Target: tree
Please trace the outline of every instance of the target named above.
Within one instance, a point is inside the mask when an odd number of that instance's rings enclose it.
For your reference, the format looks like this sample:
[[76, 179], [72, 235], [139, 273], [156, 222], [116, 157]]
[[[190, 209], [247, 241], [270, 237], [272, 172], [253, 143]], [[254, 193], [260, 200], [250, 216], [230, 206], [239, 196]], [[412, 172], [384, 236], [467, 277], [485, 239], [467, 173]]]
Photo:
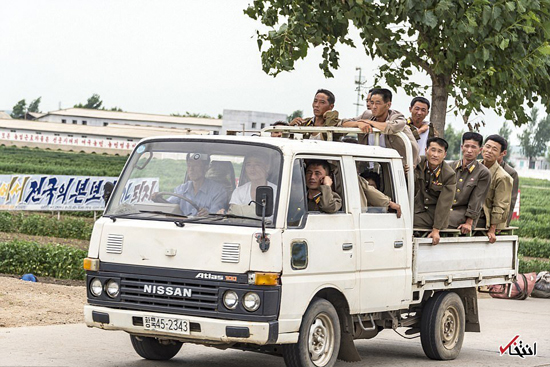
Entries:
[[73, 106], [76, 108], [99, 109], [103, 109], [101, 107], [103, 102], [101, 100], [99, 95], [98, 94], [94, 94], [89, 98], [88, 99], [86, 104], [79, 104]]
[[[171, 114], [171, 116], [180, 117], [185, 117], [204, 118], [212, 119], [215, 118], [207, 114], [195, 113], [191, 113], [187, 111], [184, 114], [174, 113]], [[218, 115], [218, 119], [219, 117], [221, 115]]]
[[536, 156], [537, 157], [544, 155], [547, 150], [547, 144], [550, 140], [550, 115], [547, 115], [544, 119], [538, 120], [538, 108], [533, 108], [530, 115], [529, 122], [525, 127], [523, 133], [519, 136], [521, 149], [524, 155], [529, 158], [529, 168], [534, 168]]
[[32, 101], [29, 105], [27, 112], [40, 113], [39, 105], [41, 101], [41, 97], [38, 97], [38, 98]]
[[295, 111], [291, 113], [291, 114], [287, 116], [287, 122], [290, 123], [294, 118], [299, 117], [303, 117], [303, 111], [301, 110], [295, 110]]
[[445, 131], [445, 138], [449, 145], [447, 152], [446, 160], [456, 160], [460, 159], [462, 139], [462, 135], [465, 134], [463, 130], [458, 131], [453, 128], [452, 125], [448, 125]]
[[[445, 118], [449, 96], [455, 99], [455, 114], [462, 113], [466, 118], [489, 107], [517, 125], [529, 122], [523, 104], [530, 106], [540, 99], [548, 112], [550, 107], [550, 0], [437, 0], [427, 1], [393, 0], [376, 1], [370, 0], [254, 0], [244, 13], [268, 27], [268, 31], [257, 31], [257, 40], [264, 71], [274, 76], [283, 71], [293, 70], [295, 61], [305, 58], [310, 47], [323, 47], [322, 60], [319, 65], [327, 77], [333, 77], [331, 70], [339, 68], [339, 52], [335, 49], [338, 44], [356, 47], [349, 35], [351, 24], [358, 29], [366, 54], [372, 58], [379, 57], [386, 61], [380, 68], [374, 82], [384, 79], [390, 88], [403, 87], [407, 93], [414, 94], [431, 87], [432, 105], [430, 118], [437, 131], [445, 131]], [[431, 86], [423, 86], [409, 80], [414, 70], [428, 74], [431, 80]]]
[[26, 111], [26, 103], [25, 99], [23, 99], [18, 102], [17, 103], [12, 109], [11, 117], [14, 119], [24, 119]]
[[498, 132], [498, 135], [502, 136], [508, 143], [508, 154], [504, 157], [504, 161], [508, 163], [510, 163], [509, 161], [511, 149], [510, 146], [511, 139], [510, 141], [512, 130], [508, 124], [506, 120], [501, 127]]

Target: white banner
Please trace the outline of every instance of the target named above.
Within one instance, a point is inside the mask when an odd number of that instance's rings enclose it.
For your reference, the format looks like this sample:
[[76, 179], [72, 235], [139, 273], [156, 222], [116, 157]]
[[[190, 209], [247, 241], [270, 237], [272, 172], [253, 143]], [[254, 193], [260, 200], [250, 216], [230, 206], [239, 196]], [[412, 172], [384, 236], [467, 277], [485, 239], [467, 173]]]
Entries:
[[118, 178], [112, 177], [72, 176], [48, 175], [0, 175], [0, 210], [24, 210], [47, 211], [104, 211], [105, 203], [103, 198], [104, 186], [107, 181], [115, 183]]

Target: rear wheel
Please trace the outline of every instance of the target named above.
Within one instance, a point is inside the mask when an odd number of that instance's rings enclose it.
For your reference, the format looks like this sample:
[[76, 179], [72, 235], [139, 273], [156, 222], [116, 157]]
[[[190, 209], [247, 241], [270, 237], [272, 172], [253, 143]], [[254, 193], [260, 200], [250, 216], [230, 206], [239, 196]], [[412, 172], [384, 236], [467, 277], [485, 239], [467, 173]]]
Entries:
[[427, 301], [422, 311], [421, 326], [421, 341], [423, 349], [427, 357], [436, 360], [451, 360], [456, 358], [460, 352], [464, 338], [465, 326], [465, 313], [462, 301], [456, 293], [450, 292], [442, 292], [437, 294]]
[[160, 340], [155, 338], [130, 335], [132, 345], [135, 351], [142, 357], [149, 360], [168, 360], [174, 357], [178, 353], [181, 348], [183, 343], [181, 342], [170, 340]]
[[295, 344], [283, 345], [283, 353], [285, 364], [289, 367], [329, 367], [334, 365], [336, 361], [340, 346], [340, 325], [337, 313], [333, 305], [325, 299], [315, 298], [308, 308], [302, 320], [298, 342]]

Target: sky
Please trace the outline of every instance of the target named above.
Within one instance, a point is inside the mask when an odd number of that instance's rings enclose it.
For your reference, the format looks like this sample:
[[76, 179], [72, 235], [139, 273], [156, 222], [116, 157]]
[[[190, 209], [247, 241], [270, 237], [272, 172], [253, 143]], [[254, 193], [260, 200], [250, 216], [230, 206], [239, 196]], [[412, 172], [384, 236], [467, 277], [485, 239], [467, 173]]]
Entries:
[[[31, 100], [42, 96], [40, 107], [43, 112], [66, 108], [85, 102], [94, 92], [100, 95], [105, 107], [121, 107], [124, 111], [163, 114], [191, 112], [218, 116], [225, 109], [262, 111], [289, 114], [296, 110], [303, 110], [305, 116], [311, 115], [311, 103], [316, 90], [322, 87], [331, 90], [336, 96], [335, 108], [343, 118], [356, 116], [356, 68], [360, 66], [367, 87], [372, 86], [374, 73], [385, 61], [369, 59], [362, 48], [340, 47], [340, 68], [334, 72], [334, 78], [326, 79], [318, 66], [321, 61], [321, 49], [310, 49], [306, 60], [297, 61], [295, 71], [282, 73], [275, 78], [263, 72], [255, 35], [261, 24], [249, 18], [242, 12], [252, 0], [194, 0], [132, 1], [110, 0], [83, 1], [65, 0], [0, 0], [0, 110], [9, 110], [21, 99]], [[481, 129], [482, 134], [496, 133], [504, 120], [489, 111], [483, 118], [487, 126]], [[399, 89], [394, 96], [392, 108], [407, 114], [411, 97]], [[461, 118], [450, 114], [446, 120], [456, 128], [464, 129]], [[429, 77], [418, 72], [413, 79], [421, 84], [429, 84]], [[352, 38], [360, 46], [359, 32], [353, 31]]]

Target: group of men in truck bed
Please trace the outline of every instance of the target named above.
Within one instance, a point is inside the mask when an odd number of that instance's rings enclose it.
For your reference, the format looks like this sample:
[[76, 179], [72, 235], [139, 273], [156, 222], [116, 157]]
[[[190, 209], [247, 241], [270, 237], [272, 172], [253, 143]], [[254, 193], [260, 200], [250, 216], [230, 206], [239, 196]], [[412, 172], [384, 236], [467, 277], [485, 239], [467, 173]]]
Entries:
[[[507, 141], [499, 135], [491, 135], [485, 138], [477, 132], [466, 132], [462, 137], [462, 159], [449, 163], [445, 162], [448, 144], [425, 118], [429, 114], [430, 102], [424, 97], [414, 97], [409, 105], [410, 117], [406, 118], [403, 114], [391, 108], [392, 94], [388, 89], [377, 88], [369, 91], [367, 97], [367, 110], [358, 117], [346, 119], [339, 118], [338, 112], [334, 110], [335, 99], [334, 94], [325, 89], [319, 89], [316, 93], [312, 104], [314, 117], [308, 118], [295, 118], [289, 125], [326, 127], [331, 126], [356, 127], [365, 132], [358, 137], [358, 143], [375, 144], [371, 128], [378, 128], [382, 133], [379, 142], [381, 146], [397, 150], [402, 157], [405, 170], [414, 169], [415, 187], [414, 210], [414, 227], [420, 229], [428, 229], [434, 245], [439, 243], [441, 230], [449, 228], [458, 229], [463, 234], [469, 234], [476, 228], [486, 228], [490, 243], [496, 242], [496, 233], [509, 225], [517, 197], [519, 181], [517, 172], [503, 160], [507, 152]], [[411, 142], [414, 167], [407, 167], [406, 162], [405, 145], [401, 139], [395, 135], [400, 132], [404, 132]], [[322, 133], [310, 134], [309, 139], [326, 140]], [[482, 160], [476, 158], [481, 154]], [[273, 136], [280, 134], [274, 132]]]

